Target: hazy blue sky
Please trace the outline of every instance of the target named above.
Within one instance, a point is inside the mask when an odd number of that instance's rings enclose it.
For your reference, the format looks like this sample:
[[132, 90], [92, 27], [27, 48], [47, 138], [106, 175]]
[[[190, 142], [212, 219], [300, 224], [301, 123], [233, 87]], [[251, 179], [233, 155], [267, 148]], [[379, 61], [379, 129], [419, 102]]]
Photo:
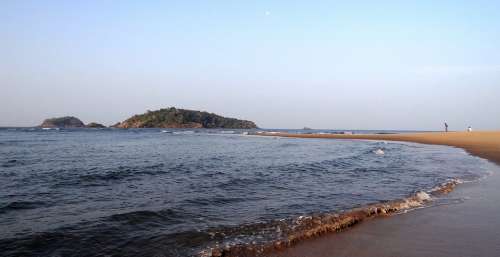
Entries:
[[0, 126], [18, 126], [37, 125], [46, 117], [74, 115], [86, 122], [96, 121], [109, 125], [134, 114], [169, 106], [209, 111], [228, 116], [252, 120], [262, 127], [289, 128], [389, 129], [441, 129], [443, 121], [448, 121], [451, 129], [464, 129], [468, 124], [478, 129], [500, 129], [500, 1], [220, 1], [32, 1], [2, 0], [0, 6]]

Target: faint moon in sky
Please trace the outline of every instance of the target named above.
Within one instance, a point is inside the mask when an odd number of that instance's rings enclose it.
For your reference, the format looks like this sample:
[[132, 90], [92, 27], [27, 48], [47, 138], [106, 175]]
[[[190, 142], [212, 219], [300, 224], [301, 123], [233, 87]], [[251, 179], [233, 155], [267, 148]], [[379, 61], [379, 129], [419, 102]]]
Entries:
[[271, 15], [271, 12], [269, 11], [265, 11], [265, 15], [267, 16]]

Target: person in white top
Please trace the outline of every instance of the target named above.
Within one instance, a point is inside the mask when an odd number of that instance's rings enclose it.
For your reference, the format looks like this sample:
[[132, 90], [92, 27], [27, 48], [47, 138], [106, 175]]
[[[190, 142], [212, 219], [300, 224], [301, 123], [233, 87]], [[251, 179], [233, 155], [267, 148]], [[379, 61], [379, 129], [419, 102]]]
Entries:
[[472, 132], [472, 129], [470, 125], [467, 129], [468, 132]]

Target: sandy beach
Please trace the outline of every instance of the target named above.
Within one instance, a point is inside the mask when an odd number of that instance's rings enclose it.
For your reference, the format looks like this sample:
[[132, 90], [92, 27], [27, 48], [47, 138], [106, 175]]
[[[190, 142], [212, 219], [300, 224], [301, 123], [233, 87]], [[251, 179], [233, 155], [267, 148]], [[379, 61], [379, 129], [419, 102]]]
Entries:
[[500, 211], [500, 177], [498, 164], [500, 164], [500, 132], [451, 132], [445, 133], [433, 132], [431, 133], [394, 134], [357, 135], [337, 134], [263, 134], [267, 136], [274, 136], [308, 138], [353, 139], [402, 141], [429, 144], [437, 144], [463, 148], [471, 154], [490, 160], [498, 165], [492, 164], [492, 174], [485, 179], [459, 186], [446, 197], [451, 199], [451, 203], [416, 210], [403, 214], [369, 219], [341, 233], [333, 233], [307, 240], [283, 251], [278, 252], [275, 256], [299, 257], [344, 256], [446, 256], [500, 256], [500, 220], [497, 215]]

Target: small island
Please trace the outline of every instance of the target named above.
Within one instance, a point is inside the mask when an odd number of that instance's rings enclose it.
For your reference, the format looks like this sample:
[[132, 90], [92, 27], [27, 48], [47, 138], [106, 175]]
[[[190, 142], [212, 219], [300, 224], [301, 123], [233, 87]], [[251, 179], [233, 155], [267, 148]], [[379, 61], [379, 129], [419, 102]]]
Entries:
[[79, 119], [73, 116], [64, 116], [66, 117], [61, 117], [51, 118], [44, 120], [42, 124], [38, 127], [45, 128], [105, 128], [107, 127], [103, 125], [95, 122], [92, 122], [86, 125]]
[[84, 123], [79, 119], [75, 117], [71, 116], [66, 116], [64, 117], [52, 118], [44, 120], [40, 127], [45, 128], [82, 128], [86, 127]]
[[119, 128], [215, 128], [238, 129], [252, 129], [257, 128], [257, 125], [251, 121], [224, 117], [203, 111], [199, 111], [182, 109], [178, 109], [174, 107], [152, 111], [148, 111], [143, 114], [135, 115], [124, 121], [116, 124], [112, 127]]
[[90, 123], [85, 126], [88, 128], [105, 128], [107, 127], [99, 123], [93, 122]]

